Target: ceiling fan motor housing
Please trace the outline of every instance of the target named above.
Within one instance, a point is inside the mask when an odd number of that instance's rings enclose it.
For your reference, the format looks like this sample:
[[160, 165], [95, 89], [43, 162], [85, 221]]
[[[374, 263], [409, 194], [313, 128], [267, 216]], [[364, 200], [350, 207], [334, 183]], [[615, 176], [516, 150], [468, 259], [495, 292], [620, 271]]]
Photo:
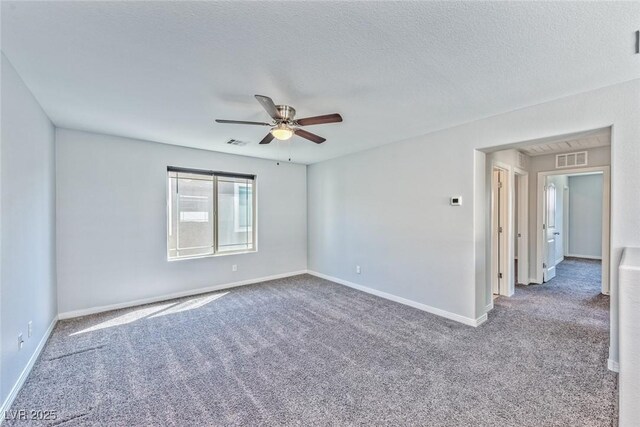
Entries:
[[283, 121], [292, 121], [295, 115], [296, 111], [293, 107], [286, 105], [276, 105], [276, 108], [279, 114]]

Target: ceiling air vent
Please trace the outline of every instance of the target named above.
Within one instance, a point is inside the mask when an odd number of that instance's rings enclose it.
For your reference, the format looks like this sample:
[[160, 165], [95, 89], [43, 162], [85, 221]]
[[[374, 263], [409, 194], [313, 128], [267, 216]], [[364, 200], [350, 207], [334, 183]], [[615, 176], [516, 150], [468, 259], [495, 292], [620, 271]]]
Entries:
[[242, 141], [234, 139], [229, 139], [231, 140], [227, 141], [227, 144], [239, 146], [244, 146], [248, 144], [248, 142], [246, 141]]
[[560, 154], [556, 155], [556, 168], [568, 168], [580, 166], [586, 166], [588, 162], [588, 153], [585, 151], [581, 152], [576, 152], [572, 153]]

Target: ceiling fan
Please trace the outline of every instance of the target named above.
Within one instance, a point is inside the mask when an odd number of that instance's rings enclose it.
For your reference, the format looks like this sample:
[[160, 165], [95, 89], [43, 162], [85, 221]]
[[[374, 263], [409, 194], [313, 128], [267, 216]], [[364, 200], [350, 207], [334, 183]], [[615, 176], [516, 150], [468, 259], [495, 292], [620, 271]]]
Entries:
[[275, 105], [272, 99], [266, 96], [258, 95], [254, 96], [274, 121], [272, 123], [216, 119], [216, 123], [238, 124], [268, 126], [272, 128], [268, 134], [260, 142], [260, 144], [269, 144], [274, 138], [280, 140], [289, 140], [294, 134], [321, 145], [326, 139], [300, 128], [305, 126], [338, 122], [342, 122], [342, 118], [340, 114], [331, 114], [298, 119], [294, 119], [296, 111], [293, 107], [286, 105]]

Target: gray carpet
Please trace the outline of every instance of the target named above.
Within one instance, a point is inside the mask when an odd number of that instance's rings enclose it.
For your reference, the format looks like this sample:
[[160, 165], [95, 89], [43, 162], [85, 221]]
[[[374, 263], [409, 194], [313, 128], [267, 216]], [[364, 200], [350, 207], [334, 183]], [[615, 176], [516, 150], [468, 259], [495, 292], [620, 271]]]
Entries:
[[[558, 426], [602, 426], [614, 424], [617, 376], [606, 369], [608, 342], [608, 298], [599, 294], [600, 263], [569, 260], [558, 266], [558, 277], [546, 285], [519, 286], [513, 298], [499, 298], [485, 325], [473, 328], [307, 275], [190, 298], [101, 314], [59, 323], [12, 409], [56, 410], [59, 418], [51, 424], [64, 426], [93, 425], [126, 426], [295, 425]], [[38, 423], [5, 421], [7, 426], [24, 426]]]

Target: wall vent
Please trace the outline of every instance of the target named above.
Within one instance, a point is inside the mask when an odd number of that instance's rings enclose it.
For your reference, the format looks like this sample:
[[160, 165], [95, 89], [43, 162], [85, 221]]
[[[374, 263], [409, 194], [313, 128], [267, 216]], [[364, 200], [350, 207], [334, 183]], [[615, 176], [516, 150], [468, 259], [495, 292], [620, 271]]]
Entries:
[[572, 153], [560, 154], [556, 155], [556, 168], [568, 168], [580, 166], [586, 166], [588, 162], [588, 152], [583, 151], [581, 152], [576, 152]]
[[518, 167], [525, 169], [526, 167], [526, 156], [524, 153], [520, 152], [518, 152]]
[[227, 144], [239, 146], [243, 146], [248, 144], [248, 142], [246, 141], [242, 141], [234, 139], [229, 139], [231, 140], [227, 141]]

